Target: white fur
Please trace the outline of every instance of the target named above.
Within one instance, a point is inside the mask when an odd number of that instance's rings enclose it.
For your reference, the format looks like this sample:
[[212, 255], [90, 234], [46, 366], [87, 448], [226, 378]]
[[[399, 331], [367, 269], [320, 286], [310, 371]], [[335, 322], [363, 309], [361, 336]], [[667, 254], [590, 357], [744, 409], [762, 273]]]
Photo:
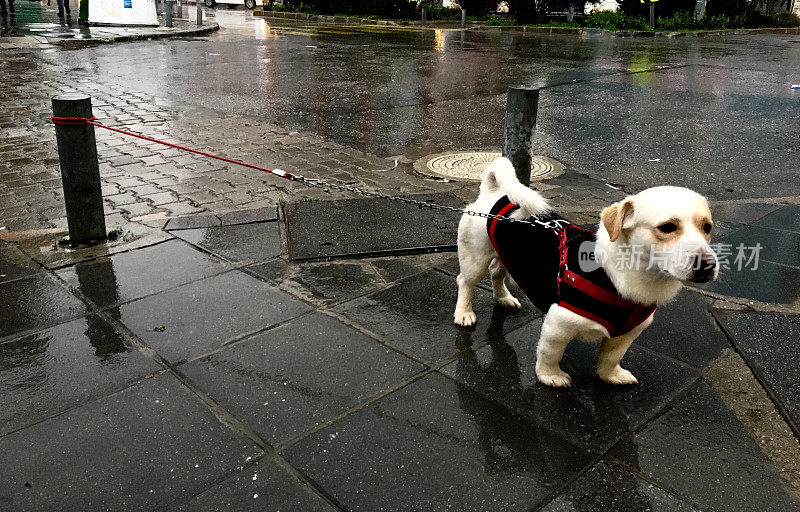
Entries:
[[[597, 248], [608, 257], [600, 262], [622, 296], [643, 304], [664, 304], [676, 295], [685, 281], [692, 277], [692, 270], [686, 266], [686, 259], [699, 255], [716, 263], [716, 258], [700, 228], [695, 226], [697, 218], [711, 217], [705, 199], [691, 190], [677, 187], [656, 187], [625, 199], [632, 203], [632, 213], [624, 218], [621, 235], [613, 242], [602, 221], [597, 232]], [[571, 377], [560, 369], [559, 362], [568, 343], [574, 339], [601, 342], [597, 373], [604, 381], [615, 384], [634, 384], [638, 382], [632, 374], [618, 365], [633, 340], [652, 322], [652, 317], [627, 334], [612, 339], [604, 326], [554, 304], [546, 314], [537, 347], [536, 375], [541, 382], [549, 386], [562, 387], [571, 385]], [[458, 298], [454, 314], [455, 323], [464, 326], [473, 326], [477, 319], [472, 307], [473, 290], [487, 272], [491, 273], [494, 297], [499, 305], [520, 308], [520, 302], [511, 295], [505, 284], [506, 270], [497, 257], [486, 231], [486, 219], [465, 214], [460, 221], [458, 231], [458, 252], [460, 272], [457, 278]], [[483, 175], [478, 199], [466, 209], [487, 213], [504, 194], [521, 207], [512, 215], [518, 219], [541, 214], [549, 210], [546, 200], [537, 192], [521, 184], [517, 179], [511, 161], [500, 157], [490, 165]], [[624, 244], [649, 244], [665, 254], [658, 263], [649, 267], [618, 268], [615, 264]], [[682, 228], [670, 242], [657, 241], [653, 233], [657, 226], [674, 219]]]

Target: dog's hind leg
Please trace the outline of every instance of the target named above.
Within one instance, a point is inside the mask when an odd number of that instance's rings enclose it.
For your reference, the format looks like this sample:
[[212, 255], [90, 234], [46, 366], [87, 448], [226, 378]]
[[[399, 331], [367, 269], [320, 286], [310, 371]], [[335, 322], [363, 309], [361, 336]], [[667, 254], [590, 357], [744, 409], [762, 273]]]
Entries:
[[571, 377], [560, 369], [559, 363], [567, 346], [572, 339], [574, 334], [571, 330], [564, 328], [563, 316], [559, 307], [553, 304], [545, 317], [537, 346], [535, 372], [539, 381], [546, 385], [554, 387], [569, 387], [571, 383]]
[[473, 326], [476, 322], [476, 316], [473, 310], [472, 303], [475, 288], [487, 273], [492, 256], [471, 254], [465, 254], [460, 251], [459, 254], [460, 272], [457, 278], [458, 290], [458, 297], [454, 315], [455, 323], [462, 326]]
[[504, 266], [499, 260], [499, 258], [493, 258], [490, 264], [489, 269], [491, 275], [494, 298], [499, 305], [507, 307], [520, 308], [521, 304], [510, 292], [506, 286], [505, 279], [507, 275], [507, 271]]

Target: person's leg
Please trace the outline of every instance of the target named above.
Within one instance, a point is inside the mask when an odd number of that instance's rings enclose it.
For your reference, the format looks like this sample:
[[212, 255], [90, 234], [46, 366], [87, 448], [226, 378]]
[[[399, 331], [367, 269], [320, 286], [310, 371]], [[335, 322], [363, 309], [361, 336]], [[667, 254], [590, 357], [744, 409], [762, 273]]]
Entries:
[[7, 12], [6, 0], [5, 2], [5, 0], [0, 0], [0, 16], [6, 16]]
[[64, 0], [64, 5], [67, 15], [70, 15], [71, 13], [70, 7], [69, 4], [69, 0]]
[[14, 0], [8, 0], [8, 2], [9, 12], [13, 14], [15, 11]]
[[64, 15], [64, 5], [63, 0], [56, 0], [58, 8], [58, 15], [59, 17], [63, 17]]

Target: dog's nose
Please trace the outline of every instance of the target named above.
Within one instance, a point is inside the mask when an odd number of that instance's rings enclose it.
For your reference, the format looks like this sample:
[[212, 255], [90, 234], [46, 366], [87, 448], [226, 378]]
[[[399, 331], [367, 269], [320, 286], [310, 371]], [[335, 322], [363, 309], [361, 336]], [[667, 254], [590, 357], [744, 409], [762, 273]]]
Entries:
[[694, 270], [691, 281], [698, 283], [705, 283], [714, 279], [718, 264], [716, 258], [712, 255], [707, 254], [702, 254], [694, 255], [693, 268]]

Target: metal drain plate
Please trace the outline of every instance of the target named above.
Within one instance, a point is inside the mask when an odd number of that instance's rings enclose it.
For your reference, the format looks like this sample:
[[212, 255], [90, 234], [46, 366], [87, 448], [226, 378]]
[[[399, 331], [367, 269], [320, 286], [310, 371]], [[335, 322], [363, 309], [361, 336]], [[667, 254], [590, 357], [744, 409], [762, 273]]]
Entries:
[[[501, 156], [501, 152], [489, 151], [456, 151], [431, 155], [418, 159], [414, 165], [415, 169], [422, 174], [436, 177], [462, 181], [479, 181], [483, 172], [493, 160]], [[531, 181], [549, 179], [564, 173], [564, 166], [560, 163], [547, 157], [536, 155], [532, 157]]]

